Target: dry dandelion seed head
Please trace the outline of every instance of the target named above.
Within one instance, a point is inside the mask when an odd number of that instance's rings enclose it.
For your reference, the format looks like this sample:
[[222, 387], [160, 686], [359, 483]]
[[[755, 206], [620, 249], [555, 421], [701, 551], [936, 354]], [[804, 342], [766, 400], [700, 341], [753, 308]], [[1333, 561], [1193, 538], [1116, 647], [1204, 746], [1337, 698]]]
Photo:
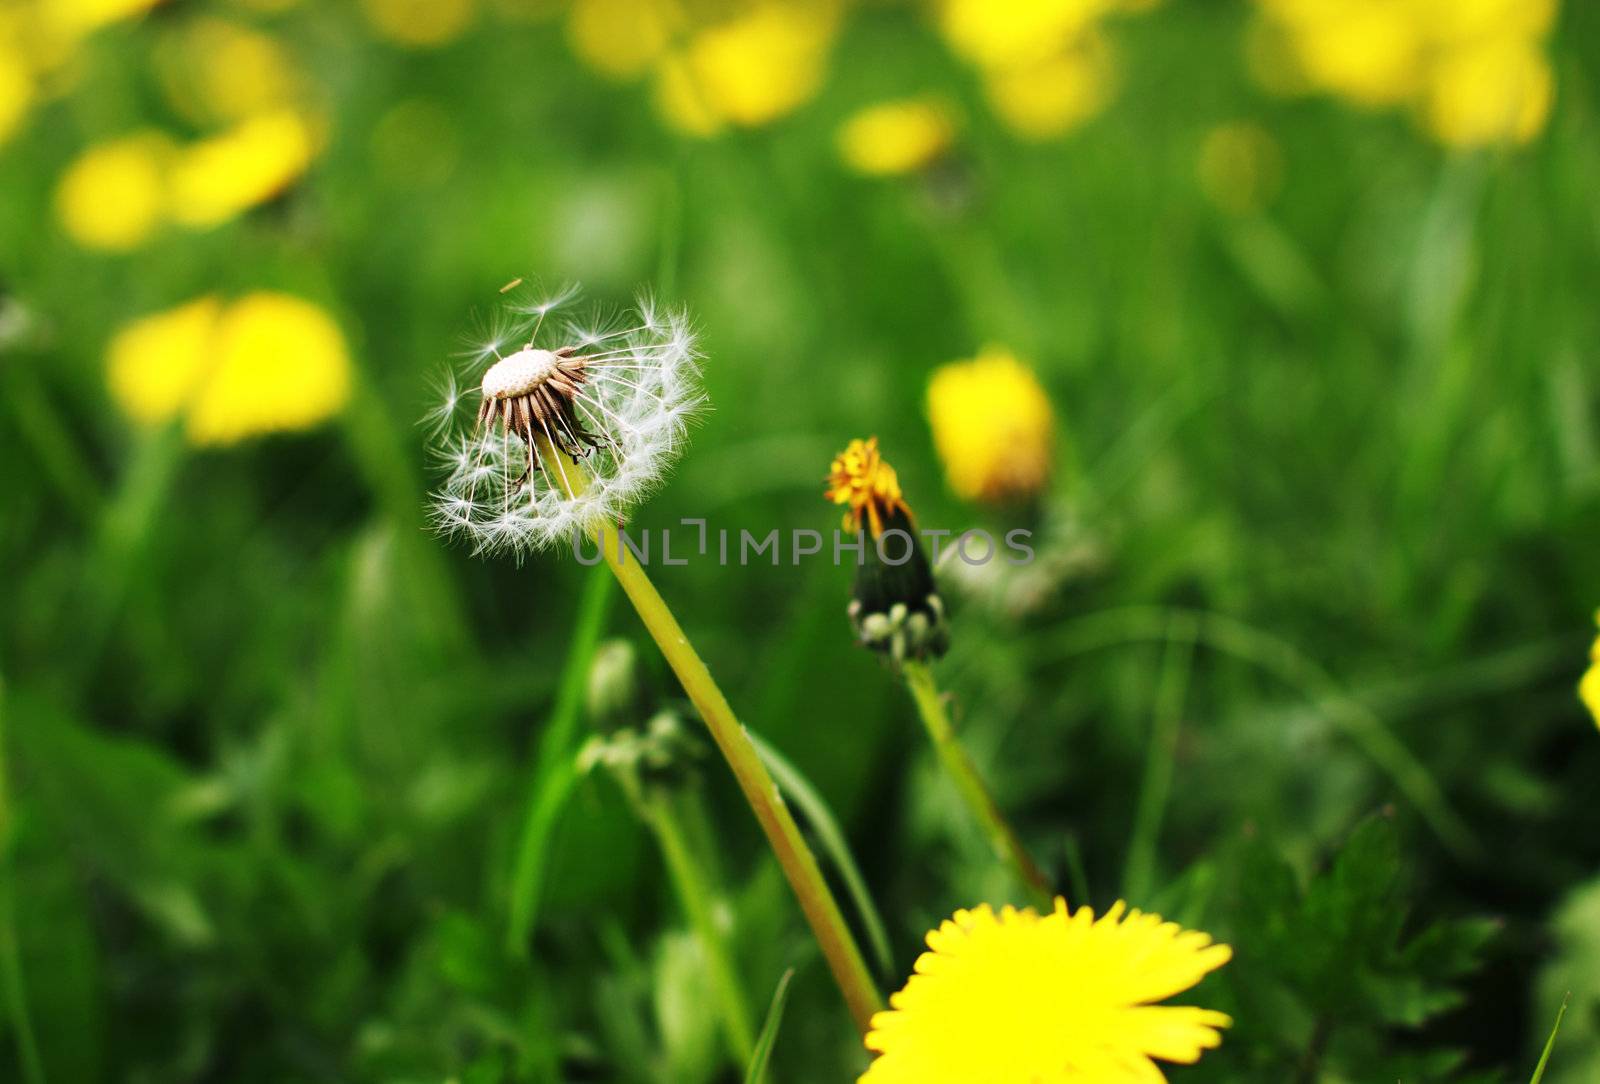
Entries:
[[686, 424], [702, 403], [694, 334], [685, 313], [645, 298], [625, 314], [574, 316], [575, 288], [540, 294], [513, 282], [504, 308], [497, 310], [460, 370], [447, 378], [429, 418], [437, 432], [435, 451], [447, 473], [434, 502], [434, 522], [443, 533], [464, 537], [479, 553], [526, 553], [566, 541], [604, 521], [614, 521], [659, 481], [680, 450]]

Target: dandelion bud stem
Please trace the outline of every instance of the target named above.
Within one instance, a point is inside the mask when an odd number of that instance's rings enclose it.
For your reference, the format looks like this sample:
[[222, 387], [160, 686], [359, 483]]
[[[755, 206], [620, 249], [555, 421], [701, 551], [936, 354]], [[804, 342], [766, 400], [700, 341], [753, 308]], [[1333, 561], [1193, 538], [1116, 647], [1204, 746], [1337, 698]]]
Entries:
[[967, 806], [980, 823], [997, 857], [1010, 865], [1029, 892], [1034, 902], [1047, 909], [1053, 905], [1054, 891], [1048, 878], [1033, 860], [997, 805], [977, 769], [956, 736], [933, 676], [926, 664], [917, 660], [908, 660], [901, 666], [901, 672], [946, 773], [955, 782]]

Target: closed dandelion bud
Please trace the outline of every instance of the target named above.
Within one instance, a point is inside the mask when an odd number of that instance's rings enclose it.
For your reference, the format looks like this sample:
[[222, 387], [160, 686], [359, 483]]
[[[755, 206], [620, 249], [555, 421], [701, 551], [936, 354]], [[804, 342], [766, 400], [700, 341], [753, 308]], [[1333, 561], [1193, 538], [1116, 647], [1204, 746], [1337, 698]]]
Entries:
[[904, 501], [894, 469], [881, 458], [875, 436], [866, 441], [855, 440], [833, 460], [825, 496], [835, 504], [847, 506], [842, 528], [851, 534], [867, 530], [848, 613], [860, 643], [897, 661], [938, 657], [948, 648], [948, 628], [944, 607], [926, 557], [919, 542], [911, 509]]
[[605, 642], [597, 648], [587, 676], [585, 706], [590, 721], [596, 730], [606, 734], [638, 722], [645, 716], [647, 697], [635, 648], [631, 642], [619, 639]]
[[609, 772], [627, 794], [636, 799], [647, 796], [648, 792], [681, 788], [695, 779], [698, 763], [704, 753], [704, 746], [675, 711], [663, 709], [640, 727], [630, 726], [592, 737], [578, 753], [578, 768], [585, 773], [601, 767]]

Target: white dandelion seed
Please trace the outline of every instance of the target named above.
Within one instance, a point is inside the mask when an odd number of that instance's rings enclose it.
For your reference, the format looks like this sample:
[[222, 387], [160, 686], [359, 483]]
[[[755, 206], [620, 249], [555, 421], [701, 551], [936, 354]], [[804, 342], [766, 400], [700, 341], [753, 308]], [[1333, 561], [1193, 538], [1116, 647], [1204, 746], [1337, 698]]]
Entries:
[[[446, 476], [433, 501], [433, 524], [443, 534], [464, 538], [478, 554], [524, 554], [568, 541], [602, 522], [616, 521], [662, 479], [680, 450], [688, 421], [703, 404], [694, 334], [686, 313], [643, 296], [633, 312], [572, 319], [564, 312], [578, 292], [568, 286], [554, 294], [509, 300], [461, 355], [459, 371], [442, 386], [427, 420], [436, 435], [430, 451]], [[541, 455], [540, 447], [556, 449], [555, 455]]]

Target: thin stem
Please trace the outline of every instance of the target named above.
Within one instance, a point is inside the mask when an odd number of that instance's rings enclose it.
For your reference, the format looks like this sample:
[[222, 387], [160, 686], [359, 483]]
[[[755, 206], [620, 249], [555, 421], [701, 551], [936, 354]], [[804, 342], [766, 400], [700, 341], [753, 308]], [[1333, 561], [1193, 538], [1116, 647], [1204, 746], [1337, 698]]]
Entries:
[[1049, 879], [1032, 859], [1001, 811], [955, 733], [931, 670], [923, 663], [914, 660], [902, 663], [902, 674], [946, 772], [956, 785], [969, 809], [981, 825], [997, 857], [1009, 864], [1040, 906], [1053, 907], [1055, 893]]
[[660, 793], [640, 798], [641, 812], [657, 839], [681, 904], [705, 955], [709, 976], [731, 1052], [739, 1065], [748, 1065], [755, 1053], [754, 1031], [741, 985], [729, 954], [728, 944], [715, 912], [717, 893], [711, 885], [711, 879], [691, 847], [683, 828], [674, 794]]
[[1124, 897], [1137, 902], [1143, 900], [1148, 893], [1153, 875], [1158, 837], [1171, 789], [1184, 701], [1186, 696], [1195, 642], [1195, 623], [1189, 615], [1179, 614], [1172, 621], [1156, 691], [1152, 730], [1124, 876]]
[[[755, 749], [714, 679], [640, 564], [626, 559], [617, 526], [605, 521], [594, 528], [593, 537], [614, 574], [708, 728], [762, 828], [830, 967], [859, 1031], [867, 1033], [872, 1015], [884, 1006], [859, 949], [811, 851]], [[550, 472], [554, 480], [574, 496], [589, 484], [585, 469], [569, 457], [572, 469]], [[539, 433], [534, 437], [543, 461], [560, 464], [559, 453], [548, 439]]]
[[45, 1084], [45, 1073], [30, 1014], [15, 923], [15, 905], [12, 893], [14, 879], [11, 864], [11, 827], [4, 727], [4, 683], [0, 679], [0, 976], [6, 1011], [16, 1043], [23, 1081], [27, 1084]]

